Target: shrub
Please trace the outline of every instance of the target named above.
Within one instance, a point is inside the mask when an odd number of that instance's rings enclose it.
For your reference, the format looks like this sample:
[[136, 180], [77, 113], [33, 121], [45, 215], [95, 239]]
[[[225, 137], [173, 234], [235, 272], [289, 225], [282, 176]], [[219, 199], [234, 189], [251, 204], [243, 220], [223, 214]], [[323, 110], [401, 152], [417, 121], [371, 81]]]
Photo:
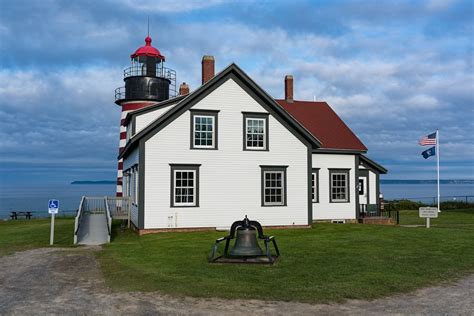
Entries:
[[[386, 206], [389, 207], [393, 210], [417, 210], [421, 207], [428, 206], [438, 206], [436, 205], [428, 204], [420, 202], [408, 200], [394, 200], [385, 202], [390, 204]], [[456, 210], [474, 208], [474, 203], [472, 203], [461, 201], [447, 201], [445, 202], [441, 202], [440, 205], [441, 210]]]

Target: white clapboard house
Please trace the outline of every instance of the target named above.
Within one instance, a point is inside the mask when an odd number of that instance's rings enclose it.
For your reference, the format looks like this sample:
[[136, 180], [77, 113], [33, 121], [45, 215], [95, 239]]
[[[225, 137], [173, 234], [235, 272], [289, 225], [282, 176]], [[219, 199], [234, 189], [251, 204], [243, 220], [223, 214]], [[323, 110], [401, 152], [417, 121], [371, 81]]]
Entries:
[[[180, 88], [180, 95], [157, 102], [149, 102], [137, 110], [128, 111], [121, 121], [125, 131], [124, 146], [119, 157], [123, 171], [123, 195], [132, 197], [132, 223], [142, 233], [174, 229], [178, 230], [229, 227], [234, 221], [242, 219], [245, 215], [265, 226], [286, 227], [306, 227], [316, 220], [358, 220], [369, 208], [376, 209], [379, 205], [379, 174], [387, 173], [385, 169], [365, 156], [367, 148], [337, 115], [326, 102], [293, 101], [293, 76], [285, 76], [285, 99], [275, 100], [234, 63], [214, 76], [214, 59], [210, 56], [204, 56], [202, 64], [203, 85], [191, 92], [185, 83]], [[116, 103], [129, 105], [144, 101], [121, 98]]]

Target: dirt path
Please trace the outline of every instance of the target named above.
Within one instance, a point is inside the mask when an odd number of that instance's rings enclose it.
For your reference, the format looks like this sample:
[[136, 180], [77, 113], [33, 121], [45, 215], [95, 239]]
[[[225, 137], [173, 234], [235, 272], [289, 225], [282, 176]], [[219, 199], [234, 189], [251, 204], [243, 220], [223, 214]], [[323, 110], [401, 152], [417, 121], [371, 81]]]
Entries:
[[45, 248], [21, 252], [11, 256], [0, 257], [0, 314], [34, 315], [43, 314], [87, 314], [114, 315], [118, 314], [215, 315], [237, 315], [252, 314], [285, 315], [289, 314], [306, 315], [322, 314], [327, 315], [336, 315], [347, 314], [354, 315], [407, 314], [444, 315], [474, 315], [474, 274], [454, 284], [423, 289], [409, 294], [376, 300], [371, 302], [354, 300], [338, 305], [313, 305], [300, 303], [229, 300], [215, 299], [177, 298], [155, 293], [113, 293], [105, 287], [103, 279], [93, 253], [101, 248], [92, 248], [60, 249]]

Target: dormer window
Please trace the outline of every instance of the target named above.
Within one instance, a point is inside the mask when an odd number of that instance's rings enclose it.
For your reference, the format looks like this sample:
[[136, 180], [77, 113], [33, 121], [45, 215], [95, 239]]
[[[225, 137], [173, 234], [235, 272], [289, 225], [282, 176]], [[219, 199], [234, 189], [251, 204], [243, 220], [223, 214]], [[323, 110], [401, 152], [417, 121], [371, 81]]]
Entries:
[[218, 139], [217, 135], [218, 119], [218, 111], [202, 110], [191, 110], [191, 149], [217, 149], [217, 145]]

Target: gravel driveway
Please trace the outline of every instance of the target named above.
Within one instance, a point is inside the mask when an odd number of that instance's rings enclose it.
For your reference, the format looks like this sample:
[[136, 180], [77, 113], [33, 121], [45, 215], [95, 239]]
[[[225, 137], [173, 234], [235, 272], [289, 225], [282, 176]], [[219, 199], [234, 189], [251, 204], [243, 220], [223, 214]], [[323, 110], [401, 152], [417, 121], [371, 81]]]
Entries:
[[474, 315], [474, 274], [453, 284], [427, 288], [412, 293], [370, 301], [350, 300], [343, 304], [325, 304], [313, 305], [300, 303], [231, 300], [172, 297], [155, 293], [114, 293], [106, 287], [93, 253], [101, 248], [88, 247], [69, 249], [46, 248], [20, 252], [10, 256], [0, 257], [0, 314], [34, 315], [45, 314], [114, 315], [118, 314], [215, 315], [237, 315], [252, 314], [285, 315], [289, 314], [306, 315], [322, 314], [327, 315], [339, 315], [343, 314], [358, 315], [400, 314], [407, 315], [419, 314], [432, 315]]

